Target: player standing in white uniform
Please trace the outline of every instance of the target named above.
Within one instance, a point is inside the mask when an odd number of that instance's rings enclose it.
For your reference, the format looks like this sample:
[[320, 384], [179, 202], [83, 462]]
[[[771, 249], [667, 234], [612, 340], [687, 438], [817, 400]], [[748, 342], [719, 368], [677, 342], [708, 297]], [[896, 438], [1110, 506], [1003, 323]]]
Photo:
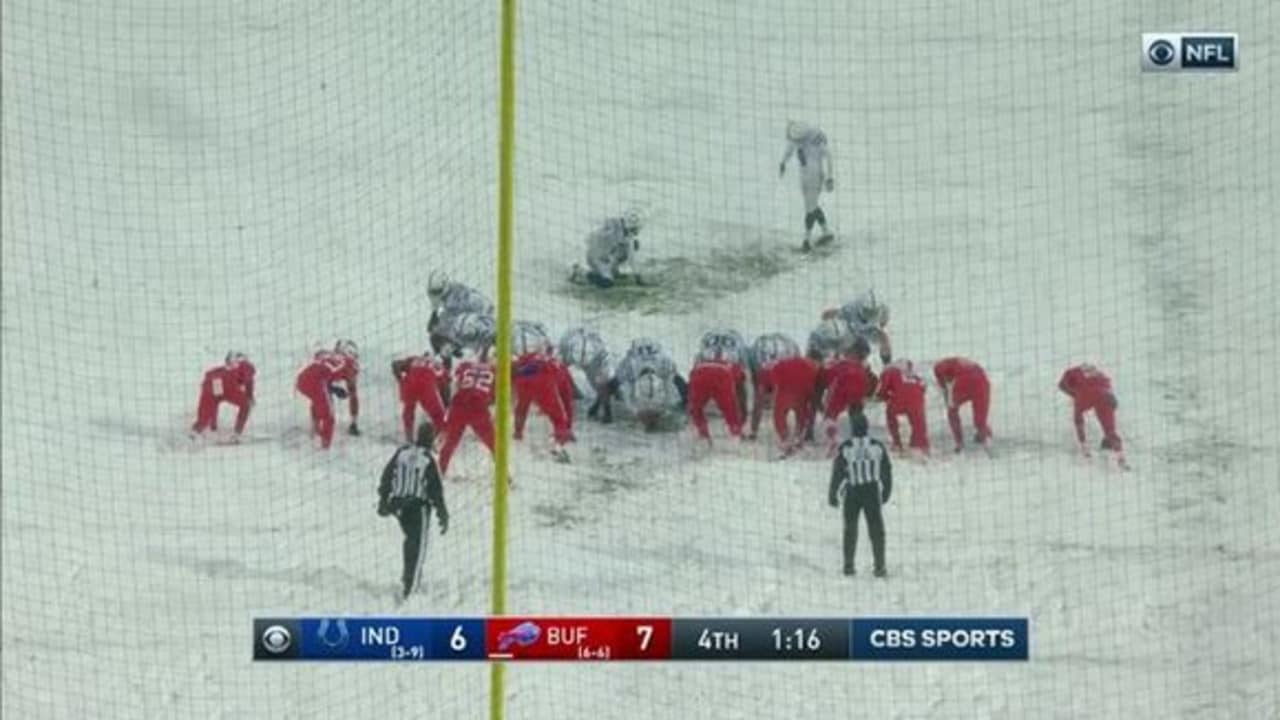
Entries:
[[805, 206], [805, 237], [802, 248], [807, 252], [811, 247], [812, 231], [815, 223], [822, 228], [817, 243], [822, 244], [831, 241], [834, 237], [829, 228], [825, 214], [819, 203], [819, 196], [824, 189], [830, 193], [834, 188], [832, 161], [826, 136], [819, 128], [794, 121], [789, 121], [786, 130], [787, 148], [779, 166], [779, 177], [785, 175], [788, 163], [794, 154], [800, 167], [800, 184]]

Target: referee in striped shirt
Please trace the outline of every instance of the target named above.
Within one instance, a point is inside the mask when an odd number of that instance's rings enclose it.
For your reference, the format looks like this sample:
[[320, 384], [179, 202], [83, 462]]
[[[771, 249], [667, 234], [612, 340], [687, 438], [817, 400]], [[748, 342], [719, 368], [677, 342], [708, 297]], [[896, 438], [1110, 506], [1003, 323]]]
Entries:
[[433, 507], [440, 522], [440, 534], [446, 533], [449, 525], [449, 514], [445, 503], [440, 476], [432, 449], [434, 433], [430, 423], [424, 423], [418, 427], [415, 444], [399, 447], [386, 466], [380, 479], [378, 514], [384, 517], [395, 513], [405, 537], [403, 544], [402, 598], [407, 599], [417, 584], [426, 550], [430, 514]]
[[889, 500], [892, 487], [892, 470], [889, 453], [881, 441], [867, 437], [868, 421], [863, 413], [850, 413], [851, 438], [840, 446], [832, 468], [828, 502], [833, 507], [839, 507], [839, 499], [843, 496], [843, 573], [852, 577], [855, 573], [854, 559], [857, 540], [859, 513], [866, 514], [874, 561], [874, 576], [881, 578], [886, 577], [885, 554], [885, 531], [881, 508]]

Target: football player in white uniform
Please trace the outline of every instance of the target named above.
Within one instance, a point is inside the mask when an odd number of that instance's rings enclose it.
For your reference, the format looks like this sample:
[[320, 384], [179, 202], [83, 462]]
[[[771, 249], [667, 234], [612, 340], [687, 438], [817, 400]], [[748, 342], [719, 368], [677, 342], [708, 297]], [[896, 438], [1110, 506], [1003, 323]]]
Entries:
[[686, 381], [678, 372], [669, 354], [654, 340], [643, 338], [634, 341], [618, 367], [610, 384], [611, 390], [621, 395], [624, 405], [641, 423], [647, 431], [656, 430], [663, 424], [683, 414], [687, 401], [688, 386]]
[[[639, 249], [640, 215], [634, 211], [628, 211], [620, 217], [608, 219], [602, 226], [587, 237], [586, 246], [586, 270], [584, 275], [582, 268], [575, 264], [571, 280], [583, 279], [598, 288], [608, 288], [627, 277], [620, 272], [621, 266], [631, 261]], [[633, 272], [631, 277], [637, 284], [641, 283], [639, 276]]]
[[845, 304], [838, 309], [825, 311], [823, 317], [827, 319], [838, 317], [843, 321], [852, 337], [865, 339], [869, 344], [877, 347], [882, 361], [886, 366], [892, 362], [892, 347], [890, 338], [886, 328], [890, 318], [889, 307], [878, 299], [874, 290], [868, 290], [857, 298]]
[[[431, 274], [428, 284], [428, 296], [433, 309], [427, 326], [433, 348], [438, 354], [445, 344], [451, 344], [455, 351], [465, 347], [475, 347], [466, 343], [458, 342], [459, 338], [451, 337], [451, 333], [456, 334], [460, 328], [459, 318], [465, 315], [490, 317], [489, 325], [493, 326], [494, 305], [482, 292], [463, 284], [451, 281], [443, 271], [436, 271]], [[469, 321], [469, 325], [474, 325], [476, 321]]]
[[611, 423], [613, 418], [611, 400], [614, 393], [609, 386], [612, 375], [612, 357], [603, 339], [598, 332], [585, 327], [569, 329], [559, 341], [559, 358], [569, 366], [578, 368], [585, 377], [588, 384], [594, 392], [595, 398], [588, 411], [588, 418], [599, 419], [603, 424]]
[[832, 160], [826, 136], [819, 128], [794, 121], [789, 121], [786, 128], [787, 147], [779, 166], [779, 178], [785, 174], [790, 159], [795, 156], [799, 164], [800, 184], [805, 210], [805, 234], [802, 248], [807, 251], [811, 248], [812, 231], [815, 224], [821, 227], [821, 234], [818, 239], [819, 245], [833, 239], [825, 214], [819, 203], [819, 196], [824, 191], [834, 191]]

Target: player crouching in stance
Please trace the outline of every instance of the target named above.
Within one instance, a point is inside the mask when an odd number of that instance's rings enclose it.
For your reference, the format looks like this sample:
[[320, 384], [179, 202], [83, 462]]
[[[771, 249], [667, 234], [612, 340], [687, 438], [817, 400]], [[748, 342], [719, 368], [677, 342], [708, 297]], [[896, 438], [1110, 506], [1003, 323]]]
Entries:
[[610, 354], [603, 339], [596, 331], [582, 327], [569, 329], [560, 340], [559, 349], [559, 356], [566, 367], [577, 367], [583, 374], [588, 384], [594, 393], [594, 399], [587, 413], [589, 418], [596, 419], [605, 424], [612, 423], [612, 397], [617, 391], [611, 384], [612, 374]]
[[876, 396], [886, 404], [886, 422], [894, 452], [904, 452], [900, 433], [899, 418], [905, 414], [911, 430], [910, 447], [923, 456], [928, 456], [930, 449], [925, 409], [926, 381], [916, 373], [912, 361], [905, 359], [900, 359], [887, 367], [881, 374]]
[[892, 360], [892, 347], [887, 328], [890, 316], [888, 305], [881, 302], [873, 290], [868, 290], [857, 298], [836, 309], [829, 309], [823, 312], [823, 319], [839, 318], [845, 325], [849, 334], [856, 338], [861, 338], [871, 345], [878, 347], [881, 362], [887, 366]]
[[439, 456], [440, 473], [447, 473], [450, 462], [467, 428], [472, 430], [492, 455], [494, 448], [494, 425], [490, 407], [493, 403], [496, 371], [488, 348], [476, 354], [473, 358], [463, 360], [454, 370], [453, 385], [453, 396], [448, 408], [444, 426], [444, 437]]
[[752, 398], [749, 430], [746, 438], [753, 440], [757, 437], [759, 426], [765, 407], [775, 403], [774, 386], [765, 387], [762, 382], [765, 377], [767, 367], [779, 360], [800, 355], [800, 348], [794, 340], [782, 333], [766, 333], [757, 337], [745, 354], [752, 388]]
[[[631, 261], [639, 249], [638, 235], [642, 224], [639, 214], [634, 211], [629, 211], [620, 217], [607, 219], [603, 225], [587, 237], [586, 265], [587, 269], [584, 276], [581, 267], [575, 264], [570, 280], [576, 282], [583, 279], [599, 288], [609, 288], [628, 277], [620, 273], [620, 266]], [[642, 284], [639, 275], [633, 272], [631, 278], [637, 284]]]
[[825, 388], [826, 398], [824, 413], [824, 423], [828, 458], [836, 452], [838, 441], [837, 419], [841, 413], [848, 412], [850, 416], [862, 413], [865, 400], [871, 396], [877, 384], [877, 378], [865, 362], [870, 347], [860, 338], [856, 338], [850, 347], [836, 360], [823, 368], [820, 375], [819, 386]]
[[567, 368], [554, 357], [552, 346], [545, 329], [540, 323], [518, 321], [514, 324], [512, 346], [517, 354], [512, 367], [515, 402], [514, 439], [522, 441], [530, 407], [535, 406], [552, 424], [554, 446], [552, 456], [560, 462], [569, 462], [569, 457], [565, 446], [573, 440], [572, 421], [574, 408], [572, 383]]
[[254, 380], [256, 371], [254, 366], [243, 353], [231, 351], [225, 356], [224, 364], [210, 369], [205, 373], [202, 381], [196, 420], [191, 429], [192, 437], [196, 437], [208, 430], [217, 430], [218, 413], [222, 402], [226, 402], [237, 407], [237, 414], [234, 426], [234, 441], [238, 441], [245, 428], [254, 400]]
[[445, 408], [448, 402], [450, 367], [448, 361], [434, 356], [428, 351], [422, 354], [398, 359], [392, 362], [391, 369], [398, 386], [402, 410], [402, 424], [406, 442], [412, 441], [416, 412], [419, 407], [425, 412], [434, 428], [443, 428], [446, 414]]
[[1124, 455], [1122, 441], [1117, 432], [1115, 414], [1118, 404], [1109, 376], [1092, 364], [1086, 363], [1067, 369], [1061, 377], [1058, 386], [1061, 391], [1073, 399], [1073, 419], [1079, 450], [1083, 456], [1090, 457], [1084, 426], [1084, 413], [1093, 411], [1104, 433], [1100, 448], [1113, 452], [1120, 467], [1126, 470], [1128, 466]]
[[446, 534], [449, 524], [449, 517], [440, 476], [432, 450], [434, 435], [430, 424], [423, 424], [418, 429], [415, 444], [402, 446], [396, 451], [383, 470], [378, 488], [379, 502], [377, 511], [379, 516], [395, 515], [405, 536], [402, 547], [403, 562], [401, 599], [407, 599], [418, 584], [422, 563], [425, 557], [430, 516], [433, 508], [440, 523], [440, 534]]
[[360, 435], [357, 420], [359, 412], [359, 402], [357, 384], [359, 368], [355, 343], [349, 340], [339, 340], [333, 351], [319, 350], [314, 353], [311, 362], [300, 371], [296, 379], [295, 388], [309, 402], [313, 433], [319, 437], [324, 450], [331, 446], [336, 421], [330, 395], [348, 399], [351, 422], [349, 429], [351, 435]]
[[714, 402], [725, 420], [730, 436], [741, 439], [743, 423], [742, 413], [745, 406], [746, 384], [746, 374], [739, 359], [743, 346], [741, 336], [732, 331], [714, 331], [704, 335], [701, 347], [689, 376], [688, 412], [698, 438], [710, 446], [711, 442], [704, 406], [709, 402]]
[[934, 364], [933, 371], [946, 403], [948, 421], [957, 453], [963, 451], [964, 443], [959, 408], [966, 403], [971, 403], [973, 423], [975, 427], [975, 441], [988, 451], [992, 433], [988, 423], [991, 390], [989, 380], [983, 368], [977, 363], [967, 358], [954, 356], [941, 359]]
[[484, 335], [485, 327], [489, 328], [489, 342], [492, 342], [494, 306], [484, 294], [473, 288], [450, 280], [447, 274], [437, 270], [432, 273], [428, 282], [428, 296], [432, 310], [428, 323], [428, 330], [433, 350], [439, 354], [451, 343], [453, 352], [460, 352], [461, 348], [481, 349], [477, 341]]
[[800, 167], [800, 185], [805, 207], [805, 233], [802, 249], [806, 251], [811, 249], [812, 230], [815, 224], [820, 225], [822, 233], [818, 239], [819, 245], [830, 241], [834, 238], [829, 229], [826, 217], [819, 203], [819, 196], [824, 189], [829, 192], [835, 190], [832, 175], [832, 161], [826, 136], [820, 129], [791, 120], [786, 127], [787, 148], [779, 166], [779, 177], [785, 175], [788, 163], [794, 154]]
[[682, 414], [687, 405], [688, 397], [688, 384], [678, 372], [671, 357], [652, 339], [642, 338], [633, 341], [627, 353], [619, 364], [614, 377], [610, 382], [610, 391], [621, 395], [624, 406], [639, 421], [646, 432], [654, 432], [667, 425]]
[[885, 531], [881, 506], [889, 501], [892, 488], [892, 467], [888, 452], [879, 440], [867, 438], [868, 422], [862, 412], [850, 415], [851, 438], [841, 445], [832, 465], [828, 502], [831, 507], [838, 507], [843, 498], [843, 573], [847, 576], [854, 576], [859, 514], [866, 513], [874, 560], [874, 575], [879, 578], [886, 577], [885, 548]]
[[[820, 367], [818, 362], [810, 357], [796, 355], [780, 357], [765, 364], [757, 375], [756, 384], [757, 397], [772, 396], [773, 408], [773, 423], [783, 457], [790, 456], [803, 444], [808, 423], [812, 421]], [[794, 432], [789, 432], [787, 416], [791, 413], [795, 414]], [[757, 422], [753, 410], [753, 423]]]

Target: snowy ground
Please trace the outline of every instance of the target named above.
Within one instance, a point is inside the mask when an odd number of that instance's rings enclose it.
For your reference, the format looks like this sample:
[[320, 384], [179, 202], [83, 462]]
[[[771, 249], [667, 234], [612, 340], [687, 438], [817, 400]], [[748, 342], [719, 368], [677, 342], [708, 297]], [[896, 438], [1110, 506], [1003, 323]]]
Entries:
[[[511, 612], [688, 615], [1014, 614], [1032, 618], [1032, 662], [1015, 666], [685, 665], [514, 666], [509, 673], [509, 717], [1274, 717], [1280, 714], [1280, 471], [1276, 230], [1280, 10], [1266, 2], [1019, 3], [949, 5], [915, 0], [868, 5], [707, 1], [695, 3], [525, 3], [520, 44], [517, 313], [554, 327], [594, 321], [618, 347], [639, 334], [663, 338], [682, 360], [708, 325], [805, 333], [819, 311], [872, 284], [893, 306], [898, 352], [921, 361], [964, 352], [992, 372], [999, 459], [970, 456], [902, 469], [889, 515], [891, 581], [839, 576], [839, 516], [825, 506], [825, 461], [768, 462], [766, 447], [727, 447], [695, 459], [685, 439], [582, 426], [572, 467], [549, 464], [536, 446], [516, 450], [511, 534]], [[423, 345], [425, 275], [436, 266], [491, 289], [494, 232], [495, 18], [491, 8], [459, 3], [132, 2], [122, 6], [3, 0], [3, 709], [6, 717], [482, 717], [488, 670], [475, 666], [252, 666], [249, 623], [254, 615], [343, 613], [484, 614], [490, 551], [488, 458], [468, 446], [447, 489], [455, 524], [446, 538], [432, 537], [425, 593], [394, 609], [399, 529], [373, 515], [374, 475], [390, 450], [398, 413], [387, 362]], [[608, 306], [567, 290], [561, 281], [593, 222], [629, 202], [651, 210], [642, 248], [650, 264], [666, 268], [672, 296]], [[320, 455], [298, 435], [305, 413], [290, 387], [309, 341], [355, 337], [365, 352], [367, 434]], [[787, 117], [821, 123], [834, 143], [837, 190], [826, 202], [842, 238], [835, 254], [820, 263], [793, 254], [800, 216], [795, 178], [775, 179]], [[1070, 361], [1099, 360], [1116, 378], [1133, 472], [1121, 475], [1071, 458], [1068, 410], [1053, 384]], [[189, 451], [174, 443], [193, 410], [200, 371], [232, 347], [251, 354], [261, 371], [250, 445]], [[1241, 31], [1242, 71], [1221, 77], [1144, 77], [1137, 73], [1139, 32], [1168, 29]], [[946, 428], [933, 397], [933, 434], [942, 442]]]

